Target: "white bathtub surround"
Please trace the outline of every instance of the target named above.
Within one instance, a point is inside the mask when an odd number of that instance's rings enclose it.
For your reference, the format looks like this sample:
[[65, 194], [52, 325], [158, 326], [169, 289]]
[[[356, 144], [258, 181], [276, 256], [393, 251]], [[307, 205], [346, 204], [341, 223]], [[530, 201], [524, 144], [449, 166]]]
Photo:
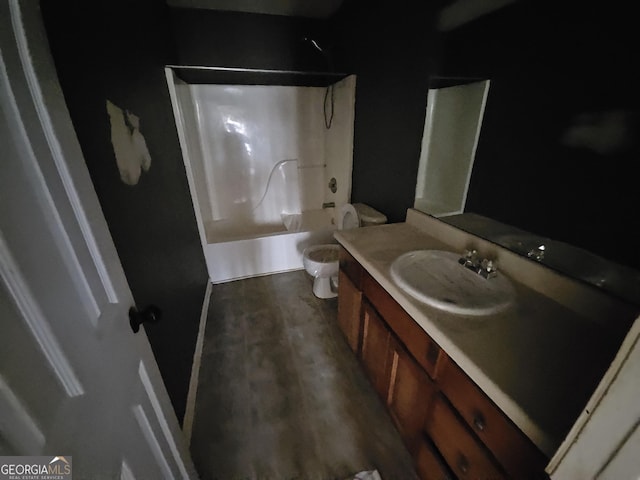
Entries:
[[242, 235], [233, 236], [227, 240], [204, 244], [204, 251], [211, 282], [220, 283], [231, 280], [301, 269], [303, 268], [303, 260], [302, 253], [307, 246], [323, 243], [336, 242], [333, 238], [334, 226], [331, 212], [327, 210], [305, 212], [300, 214], [300, 228], [304, 225], [305, 230], [286, 230], [283, 225], [278, 231], [274, 226], [272, 231], [257, 234], [245, 231]]
[[[346, 115], [347, 108], [341, 108], [347, 93], [346, 88], [336, 88], [336, 122], [329, 131], [324, 126], [322, 103], [325, 88], [246, 85], [184, 85], [175, 86], [182, 104], [192, 104], [192, 112], [183, 112], [184, 126], [192, 138], [189, 147], [191, 164], [199, 171], [195, 181], [203, 182], [198, 200], [199, 204], [206, 203], [204, 221], [216, 221], [244, 215], [254, 224], [278, 222], [281, 213], [297, 213], [320, 208], [324, 202], [347, 203], [350, 191], [353, 115]], [[260, 201], [271, 174], [272, 187], [259, 212], [252, 210]], [[332, 195], [326, 185], [333, 176], [343, 185]], [[297, 162], [279, 163], [294, 158]], [[284, 193], [277, 194], [282, 188], [286, 189]]]
[[[325, 128], [323, 109], [325, 87], [304, 87], [248, 85], [185, 84], [168, 67], [167, 77], [201, 239], [211, 281], [215, 283], [241, 278], [302, 268], [302, 248], [318, 241], [331, 241], [334, 227], [333, 208], [322, 208], [330, 203], [339, 207], [350, 200], [355, 89], [355, 77], [347, 77], [334, 85], [335, 113], [331, 128]], [[333, 178], [338, 188], [334, 193], [328, 186]]]

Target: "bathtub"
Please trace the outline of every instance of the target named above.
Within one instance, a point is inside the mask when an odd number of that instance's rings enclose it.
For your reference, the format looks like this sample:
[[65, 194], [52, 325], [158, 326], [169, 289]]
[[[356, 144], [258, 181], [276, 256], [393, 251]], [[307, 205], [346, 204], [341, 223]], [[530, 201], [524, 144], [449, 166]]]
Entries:
[[249, 222], [233, 222], [226, 220], [205, 223], [206, 242], [204, 246], [204, 252], [211, 283], [219, 283], [261, 275], [297, 270], [303, 268], [302, 253], [306, 246], [323, 243], [336, 243], [333, 237], [335, 226], [333, 208], [306, 211], [298, 214], [283, 215], [281, 223], [254, 225]]

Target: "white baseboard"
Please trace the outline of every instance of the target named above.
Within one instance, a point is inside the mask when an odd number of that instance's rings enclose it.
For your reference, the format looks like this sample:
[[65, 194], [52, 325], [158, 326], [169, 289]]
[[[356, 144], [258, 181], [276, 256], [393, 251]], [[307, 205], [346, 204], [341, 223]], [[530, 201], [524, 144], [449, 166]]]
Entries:
[[210, 297], [212, 289], [212, 283], [208, 281], [203, 302], [196, 345], [194, 353], [188, 394], [183, 424], [183, 430], [188, 446], [190, 446], [193, 424], [200, 366], [206, 325], [207, 320]]

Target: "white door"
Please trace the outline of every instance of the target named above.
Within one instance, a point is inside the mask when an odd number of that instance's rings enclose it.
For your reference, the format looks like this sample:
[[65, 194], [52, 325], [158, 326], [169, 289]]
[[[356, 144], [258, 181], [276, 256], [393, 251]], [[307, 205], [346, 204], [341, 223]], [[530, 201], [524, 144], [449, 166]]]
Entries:
[[135, 335], [129, 324], [128, 311], [134, 302], [94, 191], [57, 80], [37, 0], [0, 0], [0, 455], [71, 456], [74, 478], [185, 479], [197, 477], [143, 328]]

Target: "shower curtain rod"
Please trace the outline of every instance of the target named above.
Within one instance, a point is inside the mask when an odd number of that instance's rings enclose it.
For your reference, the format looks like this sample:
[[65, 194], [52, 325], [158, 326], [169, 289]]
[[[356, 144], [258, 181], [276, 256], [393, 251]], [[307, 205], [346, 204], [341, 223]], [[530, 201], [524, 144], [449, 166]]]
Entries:
[[264, 69], [260, 69], [237, 67], [205, 66], [189, 65], [166, 65], [167, 68], [177, 69], [198, 70], [203, 70], [219, 72], [242, 73], [254, 73], [277, 74], [313, 75], [318, 75], [343, 77], [349, 74], [340, 72], [324, 72], [310, 71], [288, 70]]
[[347, 77], [349, 73], [337, 72], [317, 72], [290, 70], [258, 69], [235, 67], [207, 66], [181, 65], [167, 65], [166, 68], [171, 68], [183, 81], [193, 84], [247, 84], [270, 85], [301, 86], [327, 86]]

